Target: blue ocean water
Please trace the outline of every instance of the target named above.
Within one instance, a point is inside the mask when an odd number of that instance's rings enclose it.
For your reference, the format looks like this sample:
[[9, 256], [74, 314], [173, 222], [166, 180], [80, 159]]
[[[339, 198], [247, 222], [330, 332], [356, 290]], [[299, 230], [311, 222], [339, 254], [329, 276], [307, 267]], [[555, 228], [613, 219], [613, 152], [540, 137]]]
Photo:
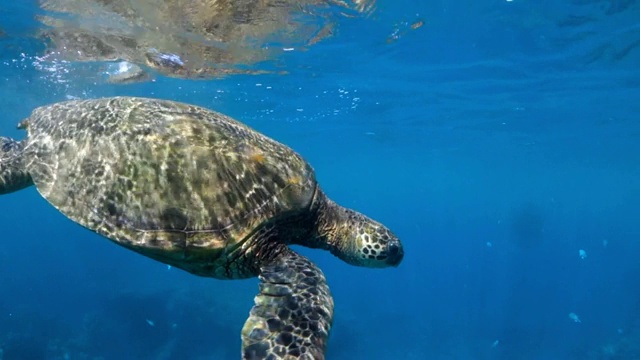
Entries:
[[[404, 241], [405, 259], [398, 268], [378, 270], [352, 267], [321, 251], [297, 249], [322, 266], [337, 304], [327, 359], [640, 359], [640, 30], [640, 3], [632, 0], [513, 1], [379, 1], [372, 16], [341, 19], [333, 36], [303, 51], [289, 51], [275, 61], [288, 75], [241, 75], [199, 82], [158, 76], [155, 81], [125, 85], [102, 83], [72, 65], [47, 64], [38, 60], [44, 45], [32, 35], [39, 26], [35, 1], [13, 2], [3, 0], [0, 6], [0, 134], [21, 138], [14, 125], [38, 106], [73, 97], [85, 98], [120, 95], [152, 96], [194, 103], [223, 112], [294, 148], [313, 164], [322, 187], [337, 202], [365, 213], [389, 226]], [[64, 218], [31, 188], [0, 198], [0, 359], [238, 359], [240, 351], [240, 331], [257, 292], [258, 280], [220, 281], [192, 276], [118, 247]]]

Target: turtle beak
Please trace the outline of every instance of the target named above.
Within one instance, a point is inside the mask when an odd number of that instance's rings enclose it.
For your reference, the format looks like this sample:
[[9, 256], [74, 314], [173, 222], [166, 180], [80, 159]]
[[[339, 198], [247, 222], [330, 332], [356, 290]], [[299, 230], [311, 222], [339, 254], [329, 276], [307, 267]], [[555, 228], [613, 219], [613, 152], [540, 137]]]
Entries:
[[399, 265], [403, 258], [404, 254], [403, 247], [399, 240], [394, 241], [390, 241], [387, 247], [387, 257], [386, 261], [388, 265], [395, 267]]

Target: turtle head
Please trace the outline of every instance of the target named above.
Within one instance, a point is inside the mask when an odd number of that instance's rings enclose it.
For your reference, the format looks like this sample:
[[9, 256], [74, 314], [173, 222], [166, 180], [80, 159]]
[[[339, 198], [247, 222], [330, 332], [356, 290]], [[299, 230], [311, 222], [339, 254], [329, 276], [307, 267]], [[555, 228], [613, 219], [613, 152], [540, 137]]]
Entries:
[[388, 228], [376, 221], [358, 212], [343, 207], [330, 200], [325, 196], [319, 207], [317, 234], [317, 241], [325, 246], [318, 246], [329, 250], [335, 255], [347, 263], [358, 266], [378, 268], [393, 266], [398, 266], [404, 255], [403, 247], [400, 241]]

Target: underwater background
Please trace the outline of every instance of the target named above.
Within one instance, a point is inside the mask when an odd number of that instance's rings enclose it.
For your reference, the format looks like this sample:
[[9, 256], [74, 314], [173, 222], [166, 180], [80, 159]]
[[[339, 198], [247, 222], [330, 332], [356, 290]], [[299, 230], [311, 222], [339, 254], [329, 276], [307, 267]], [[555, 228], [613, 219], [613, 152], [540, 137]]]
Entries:
[[[122, 85], [96, 80], [94, 64], [43, 61], [36, 2], [0, 0], [0, 134], [21, 139], [25, 135], [14, 127], [36, 107], [65, 99], [126, 95], [166, 98], [196, 104], [228, 114], [300, 152], [314, 167], [321, 186], [334, 200], [387, 224], [404, 242], [405, 258], [400, 267], [380, 270], [351, 267], [325, 252], [299, 248], [324, 270], [337, 305], [327, 355], [327, 359], [640, 359], [640, 3], [632, 0], [500, 1], [439, 1], [379, 0], [370, 16], [339, 18], [332, 36], [300, 51], [286, 51], [265, 65], [283, 71], [257, 75], [238, 75], [198, 81], [155, 75], [154, 80]], [[224, 281], [196, 277], [121, 248], [73, 223], [52, 207], [33, 188], [0, 197], [0, 359], [239, 359], [241, 330], [258, 290], [258, 280]]]

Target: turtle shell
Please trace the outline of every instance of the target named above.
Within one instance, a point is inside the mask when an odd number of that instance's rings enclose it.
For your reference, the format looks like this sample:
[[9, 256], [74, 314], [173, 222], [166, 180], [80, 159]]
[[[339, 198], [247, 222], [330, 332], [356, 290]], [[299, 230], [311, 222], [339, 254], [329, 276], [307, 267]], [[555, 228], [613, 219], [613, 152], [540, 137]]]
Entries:
[[70, 219], [124, 246], [161, 261], [201, 275], [227, 277], [235, 275], [217, 271], [237, 248], [251, 247], [249, 240], [252, 234], [271, 221], [306, 211], [310, 206], [316, 187], [313, 169], [293, 150], [222, 114], [199, 107], [170, 101], [140, 98], [117, 97], [91, 100], [69, 101], [38, 108], [22, 123], [29, 135], [25, 149], [26, 166], [38, 190], [49, 202]]

